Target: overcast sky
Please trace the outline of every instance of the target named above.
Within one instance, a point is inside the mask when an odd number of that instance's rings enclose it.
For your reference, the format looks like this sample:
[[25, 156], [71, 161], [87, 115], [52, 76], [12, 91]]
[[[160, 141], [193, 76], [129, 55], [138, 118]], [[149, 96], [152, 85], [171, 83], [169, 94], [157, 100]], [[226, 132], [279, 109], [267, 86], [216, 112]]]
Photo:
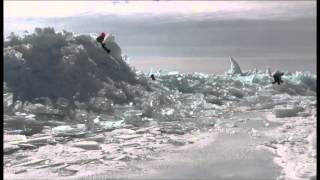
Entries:
[[138, 1], [134, 2], [122, 1], [46, 1], [4, 1], [4, 32], [6, 36], [11, 31], [18, 32], [25, 30], [33, 31], [35, 27], [51, 26], [58, 30], [64, 29], [79, 33], [98, 33], [105, 31], [114, 33], [118, 42], [123, 49], [123, 53], [137, 59], [141, 58], [178, 57], [194, 57], [215, 58], [233, 56], [243, 58], [254, 58], [258, 60], [268, 58], [291, 59], [304, 61], [315, 66], [316, 58], [316, 1], [199, 1]]

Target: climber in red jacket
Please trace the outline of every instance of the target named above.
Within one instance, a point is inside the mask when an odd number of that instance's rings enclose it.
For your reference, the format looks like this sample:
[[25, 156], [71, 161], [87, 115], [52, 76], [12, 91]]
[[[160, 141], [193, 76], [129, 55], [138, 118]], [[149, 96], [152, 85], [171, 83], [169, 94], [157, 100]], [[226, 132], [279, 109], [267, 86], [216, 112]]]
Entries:
[[102, 32], [101, 35], [96, 38], [96, 39], [102, 46], [105, 51], [109, 54], [111, 51], [111, 50], [106, 47], [105, 46], [104, 41], [106, 37], [106, 34]]

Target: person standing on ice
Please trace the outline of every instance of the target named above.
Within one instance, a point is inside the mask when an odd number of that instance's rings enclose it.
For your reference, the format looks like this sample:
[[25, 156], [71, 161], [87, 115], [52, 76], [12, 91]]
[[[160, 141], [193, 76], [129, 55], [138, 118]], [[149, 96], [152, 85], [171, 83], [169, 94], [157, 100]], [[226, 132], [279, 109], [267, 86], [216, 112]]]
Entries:
[[105, 51], [111, 56], [118, 61], [122, 61], [123, 60], [122, 55], [122, 51], [119, 45], [115, 42], [115, 38], [113, 34], [107, 33], [102, 32], [96, 39], [102, 46]]
[[278, 69], [273, 75], [274, 80], [275, 81], [271, 83], [273, 84], [278, 83], [279, 86], [282, 82], [283, 83], [282, 79], [281, 81], [281, 77], [285, 74], [284, 73], [279, 71]]
[[105, 38], [106, 36], [104, 32], [103, 31], [100, 35], [100, 37], [99, 35], [96, 39], [102, 46], [105, 51], [109, 54], [111, 51], [111, 50], [105, 47], [105, 42], [104, 44]]

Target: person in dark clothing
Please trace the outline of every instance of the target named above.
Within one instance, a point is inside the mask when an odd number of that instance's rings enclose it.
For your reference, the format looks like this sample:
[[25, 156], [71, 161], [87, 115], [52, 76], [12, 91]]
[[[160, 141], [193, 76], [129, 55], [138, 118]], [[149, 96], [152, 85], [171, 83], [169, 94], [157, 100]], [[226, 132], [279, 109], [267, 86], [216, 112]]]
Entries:
[[111, 51], [111, 50], [106, 47], [105, 46], [104, 41], [105, 37], [105, 33], [100, 33], [102, 34], [95, 39], [102, 45], [102, 46], [105, 51], [109, 54]]
[[273, 84], [278, 83], [279, 86], [282, 82], [283, 83], [282, 79], [281, 81], [281, 76], [285, 75], [284, 74], [283, 72], [277, 71], [273, 74], [274, 82], [271, 83]]
[[151, 74], [150, 78], [153, 80], [156, 80], [154, 74]]

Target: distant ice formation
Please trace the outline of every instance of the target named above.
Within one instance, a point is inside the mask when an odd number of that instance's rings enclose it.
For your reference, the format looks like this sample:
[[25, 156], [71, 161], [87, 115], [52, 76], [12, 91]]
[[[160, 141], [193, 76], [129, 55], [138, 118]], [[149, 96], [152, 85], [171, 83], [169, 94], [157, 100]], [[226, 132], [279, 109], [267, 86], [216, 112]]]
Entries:
[[243, 74], [239, 65], [234, 59], [233, 57], [229, 56], [231, 65], [230, 69], [228, 73], [229, 74], [233, 75], [240, 74], [238, 75], [243, 75]]

